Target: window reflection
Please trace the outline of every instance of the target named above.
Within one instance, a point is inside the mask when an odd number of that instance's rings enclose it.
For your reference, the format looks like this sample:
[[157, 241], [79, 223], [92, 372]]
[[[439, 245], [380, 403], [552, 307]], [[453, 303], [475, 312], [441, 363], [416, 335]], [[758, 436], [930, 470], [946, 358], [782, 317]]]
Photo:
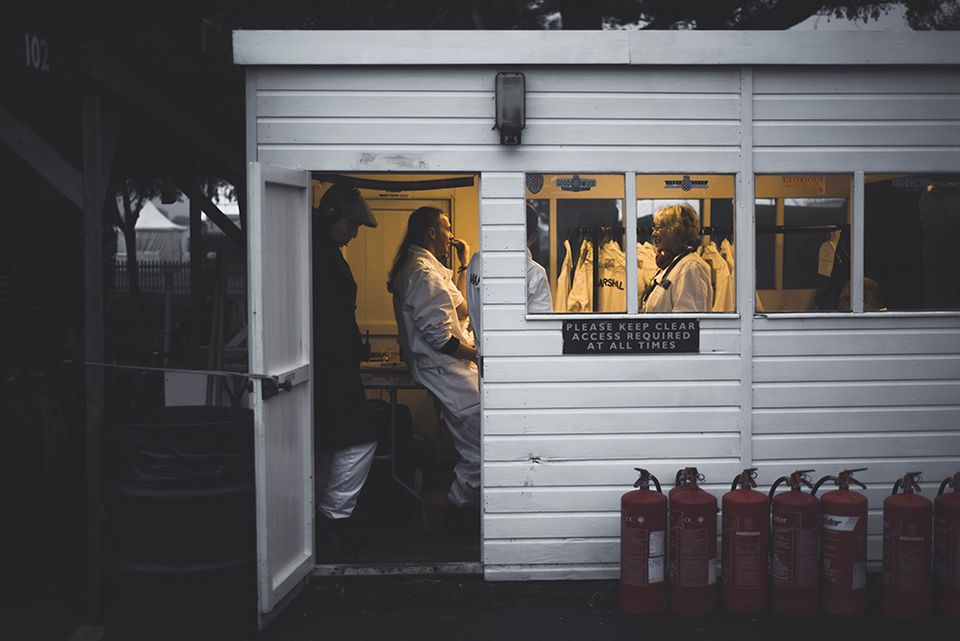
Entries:
[[867, 174], [865, 178], [864, 229], [864, 311], [901, 310], [960, 310], [960, 253], [953, 248], [960, 235], [960, 174]]
[[762, 175], [756, 177], [756, 199], [755, 203], [756, 245], [757, 312], [850, 311], [849, 296], [842, 296], [844, 288], [849, 288], [851, 259], [850, 248], [850, 200], [852, 181], [849, 175]]
[[[735, 312], [734, 175], [643, 174], [637, 176], [637, 257], [639, 310], [649, 312]], [[663, 246], [664, 235], [653, 233], [655, 216], [669, 227], [671, 218], [678, 222], [679, 217], [693, 216], [697, 227], [681, 234], [682, 238], [667, 237], [672, 247]], [[680, 211], [689, 207], [688, 214]]]
[[626, 311], [626, 296], [623, 212], [624, 181], [622, 175], [588, 174], [526, 174], [527, 205], [535, 214], [536, 224], [535, 237], [527, 236], [531, 259], [546, 269], [555, 313], [622, 313]]

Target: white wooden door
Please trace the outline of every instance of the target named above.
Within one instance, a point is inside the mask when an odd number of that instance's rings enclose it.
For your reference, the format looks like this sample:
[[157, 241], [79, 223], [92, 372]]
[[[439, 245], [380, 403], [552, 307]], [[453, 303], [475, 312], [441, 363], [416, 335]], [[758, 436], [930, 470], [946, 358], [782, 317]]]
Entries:
[[310, 379], [311, 331], [310, 174], [251, 162], [248, 168], [249, 207], [247, 220], [249, 292], [249, 347], [251, 372], [270, 378], [258, 380], [252, 398], [255, 421], [257, 557], [258, 591], [258, 621], [261, 628], [299, 591], [314, 565], [312, 394]]

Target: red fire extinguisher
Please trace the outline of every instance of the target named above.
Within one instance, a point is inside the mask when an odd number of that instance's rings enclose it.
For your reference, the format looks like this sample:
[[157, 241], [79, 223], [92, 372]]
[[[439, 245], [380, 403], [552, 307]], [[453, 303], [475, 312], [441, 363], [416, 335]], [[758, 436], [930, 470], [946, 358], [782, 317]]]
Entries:
[[[641, 475], [634, 484], [635, 490], [625, 493], [621, 499], [620, 592], [620, 606], [624, 611], [632, 613], [659, 613], [665, 611], [667, 606], [667, 596], [665, 578], [665, 545], [667, 518], [667, 498], [663, 495], [658, 479], [645, 469], [635, 468]], [[656, 491], [650, 491], [650, 481], [656, 486]]]
[[882, 607], [885, 614], [895, 619], [915, 619], [927, 617], [931, 612], [931, 558], [933, 505], [929, 499], [914, 493], [920, 491], [921, 472], [910, 472], [895, 482], [891, 496], [886, 497], [883, 503], [883, 585]]
[[[772, 611], [781, 615], [816, 615], [819, 608], [819, 544], [820, 508], [818, 500], [813, 494], [802, 492], [802, 486], [813, 489], [807, 474], [815, 470], [796, 470], [788, 477], [781, 477], [774, 482], [769, 493], [772, 512], [771, 591], [770, 598]], [[788, 483], [791, 491], [774, 495], [780, 483]]]
[[705, 615], [716, 611], [719, 597], [717, 582], [716, 553], [717, 549], [717, 517], [718, 507], [716, 498], [700, 488], [697, 483], [705, 478], [696, 472], [696, 468], [685, 468], [681, 475], [680, 484], [671, 491], [670, 502], [670, 611], [676, 614]]
[[821, 567], [822, 609], [824, 613], [832, 615], [858, 615], [866, 612], [866, 559], [868, 502], [865, 496], [848, 488], [852, 482], [866, 490], [866, 486], [854, 478], [853, 473], [863, 471], [868, 468], [842, 470], [837, 477], [825, 476], [816, 482], [812, 492], [814, 496], [823, 483], [829, 480], [834, 481], [839, 488], [823, 495], [821, 499]]
[[769, 502], [766, 494], [756, 491], [756, 468], [748, 468], [733, 478], [731, 490], [722, 497], [723, 605], [725, 611], [740, 614], [756, 614], [764, 612], [767, 605], [767, 567], [769, 540]]
[[[960, 471], [952, 477], [948, 477], [940, 484], [938, 495], [934, 502], [934, 520], [935, 526], [934, 547], [934, 559], [935, 579], [938, 590], [938, 602], [941, 615], [951, 617], [960, 616]], [[954, 490], [950, 493], [944, 493], [948, 486]]]

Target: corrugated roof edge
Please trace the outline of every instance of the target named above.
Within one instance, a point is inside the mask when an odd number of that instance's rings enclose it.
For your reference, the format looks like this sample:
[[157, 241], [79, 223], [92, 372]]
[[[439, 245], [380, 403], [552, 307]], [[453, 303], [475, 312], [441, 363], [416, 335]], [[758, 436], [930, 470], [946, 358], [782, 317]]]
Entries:
[[792, 31], [360, 31], [234, 31], [234, 63], [242, 65], [360, 65], [364, 66], [489, 65], [940, 65], [960, 65], [960, 32]]

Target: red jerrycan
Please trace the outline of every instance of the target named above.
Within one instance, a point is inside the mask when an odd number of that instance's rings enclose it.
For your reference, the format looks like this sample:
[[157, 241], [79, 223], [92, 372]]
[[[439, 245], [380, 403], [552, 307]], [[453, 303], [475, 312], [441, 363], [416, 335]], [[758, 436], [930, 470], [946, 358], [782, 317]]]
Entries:
[[[952, 477], [948, 477], [941, 483], [934, 504], [934, 564], [935, 584], [937, 588], [938, 609], [941, 615], [948, 617], [960, 617], [960, 471]], [[953, 491], [949, 493], [944, 493], [948, 485]]]
[[892, 618], [907, 620], [926, 618], [930, 615], [932, 607], [931, 584], [931, 559], [933, 506], [930, 500], [915, 493], [920, 491], [921, 472], [910, 472], [894, 483], [891, 496], [886, 497], [883, 503], [883, 585], [882, 604], [884, 613]]
[[759, 614], [766, 610], [767, 602], [767, 571], [769, 540], [769, 501], [766, 494], [756, 490], [756, 468], [750, 468], [737, 475], [732, 481], [731, 490], [722, 497], [722, 547], [723, 551], [722, 580], [723, 607], [726, 612], [740, 614]]
[[710, 614], [716, 611], [719, 599], [717, 580], [717, 517], [718, 507], [716, 498], [699, 487], [698, 482], [703, 480], [703, 476], [697, 473], [696, 468], [685, 468], [681, 473], [680, 483], [670, 492], [670, 532], [669, 536], [670, 562], [670, 611], [675, 614], [698, 615]]
[[867, 519], [868, 502], [865, 496], [848, 488], [852, 482], [866, 490], [865, 485], [854, 478], [853, 473], [863, 471], [868, 468], [842, 470], [838, 476], [825, 476], [816, 482], [812, 492], [814, 496], [822, 484], [829, 480], [836, 483], [837, 489], [826, 493], [820, 498], [821, 518], [821, 605], [823, 613], [833, 615], [861, 615], [865, 613], [867, 604], [866, 585]]
[[[641, 474], [634, 484], [635, 490], [626, 493], [621, 497], [620, 560], [620, 606], [624, 611], [632, 613], [663, 613], [667, 607], [667, 595], [665, 577], [665, 552], [667, 517], [667, 498], [663, 495], [659, 481], [645, 469], [634, 468]], [[650, 489], [651, 480], [656, 488], [656, 492]]]
[[[771, 609], [777, 614], [789, 616], [817, 615], [819, 608], [819, 541], [820, 509], [819, 502], [813, 494], [802, 492], [802, 487], [813, 488], [808, 475], [812, 470], [796, 470], [789, 476], [781, 477], [774, 482], [769, 493], [771, 505], [771, 586], [770, 599]], [[776, 494], [777, 487], [783, 483], [789, 483], [790, 491]]]

